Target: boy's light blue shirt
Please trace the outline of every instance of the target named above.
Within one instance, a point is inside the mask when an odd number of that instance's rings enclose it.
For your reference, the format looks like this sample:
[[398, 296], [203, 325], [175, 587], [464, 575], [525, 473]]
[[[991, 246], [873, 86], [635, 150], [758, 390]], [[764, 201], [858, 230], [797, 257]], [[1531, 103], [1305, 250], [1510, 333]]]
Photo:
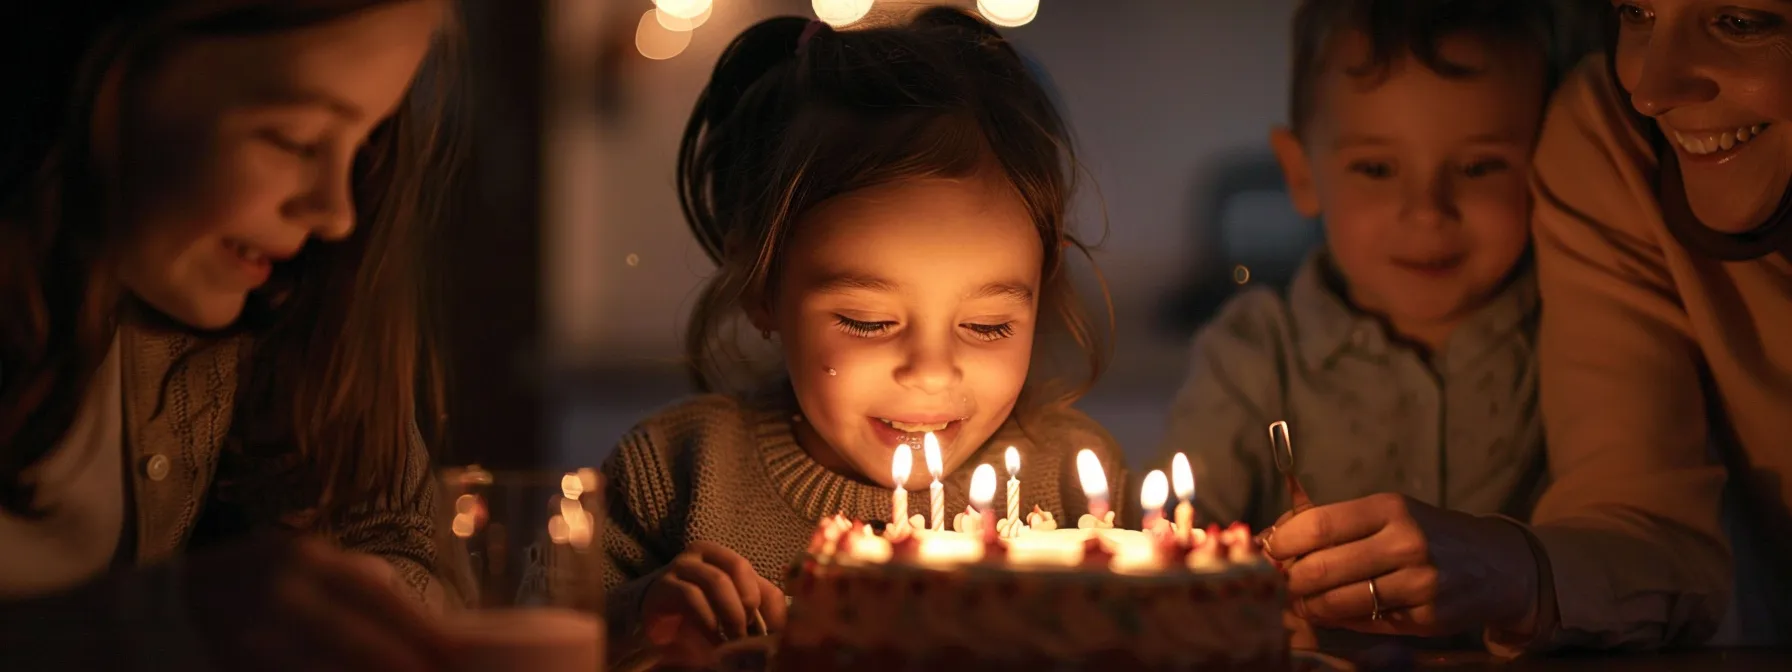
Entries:
[[1310, 254], [1284, 294], [1260, 288], [1234, 297], [1195, 337], [1188, 376], [1173, 404], [1162, 454], [1187, 453], [1197, 477], [1196, 506], [1203, 522], [1243, 521], [1261, 529], [1289, 508], [1288, 493], [1273, 465], [1266, 426], [1279, 418], [1289, 421], [1300, 479], [1315, 503], [1338, 502], [1380, 492], [1398, 492], [1431, 504], [1477, 514], [1500, 513], [1526, 520], [1547, 478], [1543, 436], [1537, 403], [1536, 330], [1539, 307], [1534, 274], [1528, 267], [1484, 307], [1462, 323], [1430, 363], [1413, 348], [1392, 340], [1380, 322], [1351, 308], [1334, 288], [1327, 254], [1322, 250]]

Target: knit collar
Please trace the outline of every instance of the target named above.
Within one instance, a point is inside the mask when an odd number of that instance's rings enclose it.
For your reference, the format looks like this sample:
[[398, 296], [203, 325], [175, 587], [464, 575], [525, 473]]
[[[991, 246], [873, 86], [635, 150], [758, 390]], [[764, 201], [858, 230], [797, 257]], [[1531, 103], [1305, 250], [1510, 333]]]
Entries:
[[[794, 399], [781, 395], [766, 400], [751, 410], [753, 437], [774, 488], [795, 511], [807, 519], [818, 520], [839, 513], [854, 520], [885, 521], [890, 519], [893, 491], [837, 473], [815, 461], [796, 441], [792, 425], [797, 415]], [[968, 488], [971, 475], [977, 465], [999, 461], [1001, 447], [1011, 443], [1018, 429], [1011, 418], [961, 466], [943, 479], [946, 516], [963, 512], [968, 505]], [[930, 506], [928, 490], [912, 490], [909, 497], [909, 514], [927, 514]]]

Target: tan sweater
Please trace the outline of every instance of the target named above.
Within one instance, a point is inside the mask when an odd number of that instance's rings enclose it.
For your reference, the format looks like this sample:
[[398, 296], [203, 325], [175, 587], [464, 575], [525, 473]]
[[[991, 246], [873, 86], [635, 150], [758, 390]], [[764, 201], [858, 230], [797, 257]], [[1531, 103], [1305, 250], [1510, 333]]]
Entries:
[[[837, 512], [859, 520], [888, 520], [892, 502], [891, 491], [832, 471], [812, 460], [797, 444], [791, 431], [795, 406], [787, 391], [758, 401], [711, 394], [679, 403], [642, 422], [624, 437], [603, 466], [608, 488], [605, 577], [612, 631], [631, 631], [644, 587], [691, 541], [706, 540], [737, 551], [766, 579], [782, 587], [786, 570], [805, 548], [820, 519]], [[1066, 521], [1086, 513], [1086, 501], [1074, 476], [1074, 454], [1083, 447], [1094, 450], [1107, 468], [1111, 493], [1125, 492], [1124, 460], [1116, 443], [1103, 429], [1080, 412], [1064, 407], [1010, 418], [978, 452], [944, 480], [948, 513], [965, 511], [969, 478], [976, 465], [991, 464], [1002, 470], [1003, 451], [1012, 444], [1021, 454], [1022, 507], [1029, 511], [1035, 504]], [[910, 513], [925, 514], [930, 504], [925, 489], [910, 496]], [[1123, 516], [1124, 501], [1115, 501], [1117, 518]]]
[[1603, 58], [1594, 58], [1569, 78], [1553, 104], [1534, 163], [1538, 198], [1535, 231], [1543, 310], [1540, 344], [1541, 400], [1554, 483], [1536, 508], [1532, 523], [1554, 581], [1546, 583], [1543, 637], [1520, 644], [1540, 648], [1565, 645], [1642, 648], [1702, 641], [1714, 631], [1728, 604], [1732, 551], [1719, 519], [1728, 461], [1760, 533], [1767, 576], [1784, 575], [1792, 528], [1792, 263], [1777, 255], [1741, 262], [1721, 262], [1689, 251], [1668, 232], [1654, 194], [1657, 162], [1650, 145], [1625, 116], [1629, 105], [1610, 79]]

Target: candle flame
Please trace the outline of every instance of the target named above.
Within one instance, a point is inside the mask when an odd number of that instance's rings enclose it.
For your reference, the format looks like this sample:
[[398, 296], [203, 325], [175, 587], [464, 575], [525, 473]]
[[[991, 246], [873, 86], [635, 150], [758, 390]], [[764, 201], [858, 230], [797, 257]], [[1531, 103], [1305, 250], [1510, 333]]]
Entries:
[[563, 476], [561, 483], [562, 491], [564, 498], [577, 500], [584, 493], [583, 483], [578, 474], [569, 472]]
[[923, 450], [925, 462], [928, 470], [934, 480], [938, 481], [943, 469], [942, 465], [941, 450], [938, 440], [933, 432], [925, 432], [923, 440]]
[[1016, 448], [1010, 445], [1005, 452], [1005, 459], [1006, 471], [1011, 478], [1017, 477], [1020, 466], [1020, 457]]
[[905, 485], [910, 475], [912, 468], [912, 460], [911, 451], [905, 446], [898, 446], [893, 455], [892, 470], [893, 481], [896, 487], [906, 489]]
[[1108, 493], [1108, 486], [1105, 474], [1100, 462], [1092, 450], [1084, 449], [1077, 454], [1077, 471], [1085, 495], [1091, 498], [1101, 497], [1105, 498]]
[[986, 464], [978, 466], [975, 470], [970, 483], [969, 496], [973, 506], [980, 512], [988, 512], [996, 490], [996, 476], [993, 466]]
[[1143, 481], [1141, 492], [1141, 506], [1148, 511], [1162, 508], [1168, 498], [1168, 486], [1166, 477], [1161, 470], [1152, 470]]
[[1182, 453], [1178, 453], [1173, 457], [1172, 468], [1172, 479], [1177, 497], [1183, 501], [1191, 501], [1195, 493], [1196, 484], [1188, 458]]

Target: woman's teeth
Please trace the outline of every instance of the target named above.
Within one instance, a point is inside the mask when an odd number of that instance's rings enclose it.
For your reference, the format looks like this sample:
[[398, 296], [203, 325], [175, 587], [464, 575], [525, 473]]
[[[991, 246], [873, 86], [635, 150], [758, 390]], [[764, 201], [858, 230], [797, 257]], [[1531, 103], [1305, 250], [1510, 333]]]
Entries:
[[919, 432], [940, 431], [946, 428], [950, 423], [948, 422], [920, 424], [897, 421], [883, 418], [877, 418], [882, 422], [900, 431], [909, 432]]
[[258, 250], [254, 249], [236, 241], [226, 241], [227, 247], [235, 253], [240, 258], [246, 261], [254, 263], [259, 263], [266, 260], [266, 256]]
[[1701, 136], [1690, 136], [1677, 131], [1673, 132], [1676, 142], [1689, 153], [1696, 155], [1707, 155], [1731, 149], [1736, 146], [1746, 143], [1760, 135], [1769, 124], [1762, 123], [1736, 129], [1718, 134], [1709, 134]]

